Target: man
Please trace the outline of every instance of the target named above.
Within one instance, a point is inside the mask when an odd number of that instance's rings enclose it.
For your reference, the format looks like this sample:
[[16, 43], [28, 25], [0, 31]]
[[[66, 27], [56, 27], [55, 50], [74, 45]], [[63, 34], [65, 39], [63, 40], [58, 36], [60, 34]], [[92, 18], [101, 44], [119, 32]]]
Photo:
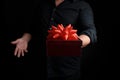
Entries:
[[[83, 48], [91, 44], [96, 42], [97, 38], [96, 37], [96, 30], [94, 22], [93, 13], [91, 8], [89, 4], [82, 0], [44, 0], [44, 1], [41, 5], [41, 13], [42, 11], [41, 18], [41, 26], [39, 30], [41, 36], [47, 36], [47, 29], [48, 31], [52, 24], [53, 25], [57, 26], [58, 24], [69, 25], [67, 24], [72, 24], [74, 29], [77, 29], [78, 31], [79, 39], [82, 40], [82, 45], [81, 47]], [[48, 56], [47, 59], [47, 66], [48, 80], [79, 80], [80, 78], [80, 56], [72, 57], [74, 56], [68, 57], [63, 56], [61, 57], [52, 57]], [[41, 37], [41, 40], [44, 41], [46, 39]]]

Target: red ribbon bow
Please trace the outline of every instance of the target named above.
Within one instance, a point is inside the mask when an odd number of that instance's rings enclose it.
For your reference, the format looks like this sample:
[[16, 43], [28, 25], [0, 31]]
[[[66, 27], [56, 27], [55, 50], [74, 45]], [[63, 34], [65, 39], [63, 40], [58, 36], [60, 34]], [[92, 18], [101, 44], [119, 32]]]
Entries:
[[76, 32], [78, 31], [72, 28], [74, 27], [70, 26], [72, 25], [70, 24], [65, 27], [61, 24], [58, 24], [56, 28], [56, 26], [52, 26], [52, 29], [47, 31], [49, 32], [47, 33], [49, 33], [47, 37], [48, 40], [78, 40], [78, 36]]

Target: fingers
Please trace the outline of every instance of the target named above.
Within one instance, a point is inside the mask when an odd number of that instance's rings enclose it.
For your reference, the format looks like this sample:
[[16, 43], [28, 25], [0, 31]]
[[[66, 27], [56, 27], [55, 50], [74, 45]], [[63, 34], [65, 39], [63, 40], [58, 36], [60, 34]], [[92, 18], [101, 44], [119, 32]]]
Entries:
[[26, 54], [28, 51], [26, 48], [25, 50]]
[[26, 40], [20, 39], [15, 40], [17, 41], [12, 41], [11, 43], [16, 45], [15, 52], [14, 50], [14, 55], [18, 57], [18, 58], [22, 56], [25, 56], [23, 55], [29, 51], [27, 50], [28, 42]]
[[24, 51], [22, 50], [21, 54], [22, 52], [22, 56], [24, 56]]
[[16, 56], [18, 51], [18, 48], [16, 47], [14, 52], [14, 56]]
[[21, 50], [19, 48], [18, 51], [17, 57], [19, 58], [21, 55]]
[[15, 51], [14, 52], [14, 56], [17, 56], [19, 59], [21, 56], [25, 56], [23, 55], [29, 51], [25, 49], [26, 50], [20, 49], [16, 47]]
[[18, 40], [14, 40], [16, 41], [12, 41], [11, 44], [17, 44], [18, 42]]

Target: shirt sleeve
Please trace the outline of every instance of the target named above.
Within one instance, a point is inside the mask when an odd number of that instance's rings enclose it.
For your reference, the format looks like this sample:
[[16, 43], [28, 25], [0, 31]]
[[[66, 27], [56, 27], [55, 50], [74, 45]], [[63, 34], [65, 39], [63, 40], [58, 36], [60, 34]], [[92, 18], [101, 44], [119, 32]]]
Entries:
[[78, 23], [80, 23], [81, 27], [80, 25], [80, 30], [81, 30], [79, 34], [79, 35], [84, 34], [88, 36], [89, 36], [89, 37], [91, 41], [91, 43], [93, 43], [97, 42], [96, 28], [94, 22], [93, 12], [91, 7], [88, 3], [84, 2], [83, 2], [81, 6], [81, 10], [80, 10]]

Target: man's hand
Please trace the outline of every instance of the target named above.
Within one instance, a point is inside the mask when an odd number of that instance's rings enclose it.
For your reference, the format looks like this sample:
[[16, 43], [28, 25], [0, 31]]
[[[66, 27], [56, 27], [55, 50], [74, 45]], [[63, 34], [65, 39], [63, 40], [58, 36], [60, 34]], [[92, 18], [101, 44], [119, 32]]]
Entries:
[[87, 46], [89, 43], [90, 45], [90, 38], [86, 35], [83, 34], [78, 37], [81, 41], [82, 39], [82, 44], [81, 48], [83, 48]]
[[32, 36], [28, 33], [26, 33], [22, 36], [23, 37], [11, 42], [11, 44], [16, 45], [15, 52], [14, 50], [14, 55], [18, 57], [19, 59], [20, 56], [24, 56], [24, 54], [28, 52], [27, 47], [28, 49], [28, 42], [30, 41], [31, 37]]
[[22, 38], [20, 38], [16, 40], [11, 42], [12, 44], [16, 45], [15, 52], [14, 50], [14, 55], [18, 57], [19, 59], [20, 56], [24, 56], [25, 53], [29, 51], [27, 50], [28, 44], [28, 42]]

